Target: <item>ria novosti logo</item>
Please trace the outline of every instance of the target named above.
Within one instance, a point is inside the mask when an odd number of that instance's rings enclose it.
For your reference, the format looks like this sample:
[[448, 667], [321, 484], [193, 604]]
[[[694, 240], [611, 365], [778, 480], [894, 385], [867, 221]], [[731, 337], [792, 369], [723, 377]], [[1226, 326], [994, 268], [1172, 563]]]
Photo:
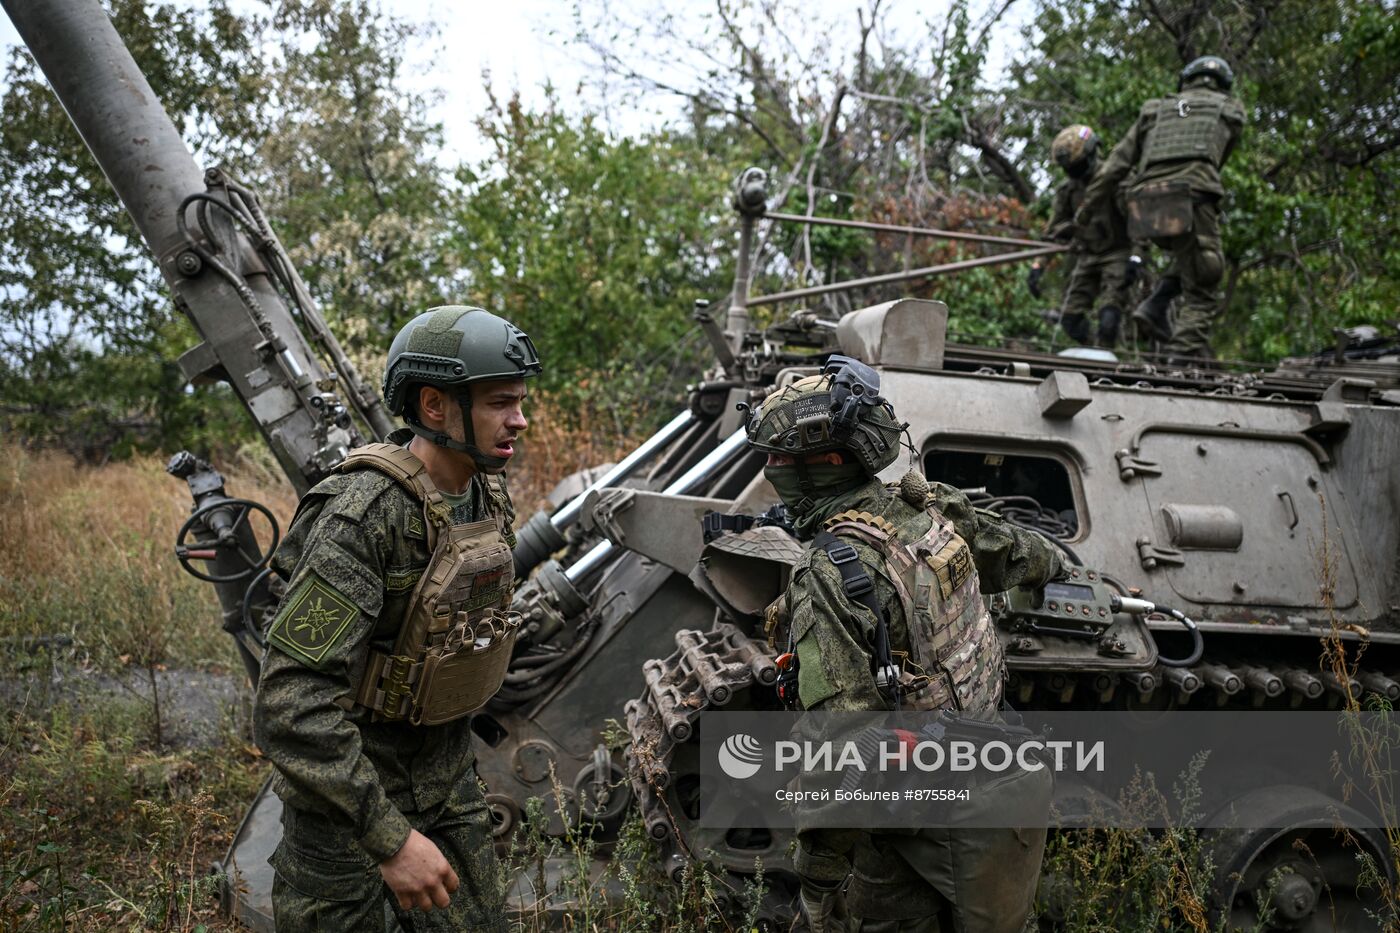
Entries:
[[722, 771], [729, 777], [735, 779], [746, 779], [755, 775], [760, 769], [763, 758], [762, 746], [753, 736], [743, 733], [737, 733], [727, 738], [720, 746], [717, 756]]

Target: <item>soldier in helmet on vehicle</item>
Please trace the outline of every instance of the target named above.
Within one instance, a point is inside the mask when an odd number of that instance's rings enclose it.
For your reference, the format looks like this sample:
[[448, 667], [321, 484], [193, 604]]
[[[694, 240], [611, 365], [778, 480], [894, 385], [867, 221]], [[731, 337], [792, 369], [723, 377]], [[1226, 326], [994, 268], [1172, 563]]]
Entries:
[[[1180, 74], [1177, 93], [1144, 103], [1132, 129], [1113, 150], [1090, 186], [1075, 219], [1087, 222], [1123, 191], [1128, 213], [1128, 235], [1135, 241], [1147, 239], [1172, 256], [1172, 268], [1160, 279], [1152, 294], [1134, 310], [1134, 321], [1167, 342], [1166, 353], [1174, 359], [1211, 358], [1210, 328], [1220, 308], [1219, 286], [1225, 269], [1219, 226], [1219, 204], [1224, 193], [1220, 172], [1239, 140], [1245, 118], [1243, 106], [1230, 93], [1235, 78], [1229, 64], [1217, 56], [1203, 56], [1189, 63]], [[1167, 307], [1178, 294], [1183, 298], [1174, 327], [1168, 325]]]
[[387, 440], [352, 451], [336, 472], [306, 493], [271, 566], [287, 583], [287, 594], [269, 626], [254, 715], [256, 741], [278, 770], [276, 790], [283, 803], [283, 838], [274, 855], [273, 907], [277, 931], [384, 931], [386, 899], [405, 930], [505, 930], [503, 879], [493, 848], [489, 815], [476, 774], [467, 716], [500, 688], [519, 617], [508, 613], [513, 587], [513, 512], [502, 474], [523, 429], [526, 380], [541, 373], [541, 363], [527, 335], [506, 320], [479, 308], [449, 305], [416, 316], [394, 339], [387, 362], [383, 394], [390, 410], [409, 424]]
[[[857, 361], [835, 356], [821, 375], [808, 376], [771, 394], [747, 422], [749, 444], [769, 456], [764, 471], [793, 518], [795, 534], [808, 545], [783, 596], [772, 606], [776, 635], [788, 643], [780, 684], [785, 702], [808, 711], [958, 710], [969, 716], [995, 720], [1003, 695], [1003, 652], [979, 593], [1044, 585], [1061, 571], [1057, 551], [1044, 537], [972, 507], [963, 493], [911, 471], [893, 486], [884, 486], [876, 475], [897, 460], [904, 426], [879, 391], [879, 374]], [[801, 880], [801, 905], [811, 928], [820, 933], [851, 928], [1007, 933], [1021, 930], [1031, 909], [1045, 843], [1044, 827], [1013, 830], [964, 827], [890, 831], [802, 829], [794, 865]], [[1020, 772], [1009, 792], [1042, 811], [1048, 808], [1051, 782], [1048, 770]]]
[[[1067, 179], [1057, 190], [1047, 233], [1052, 239], [1070, 243], [1074, 264], [1061, 302], [1059, 323], [1076, 343], [1112, 347], [1117, 343], [1124, 309], [1142, 261], [1131, 252], [1125, 221], [1114, 198], [1103, 201], [1093, 213], [1077, 223], [1075, 219], [1098, 166], [1099, 137], [1087, 125], [1075, 124], [1063, 129], [1052, 142], [1052, 158], [1066, 172]], [[1028, 286], [1033, 296], [1040, 298], [1041, 263], [1035, 262], [1028, 276]], [[1096, 334], [1091, 335], [1087, 316], [1099, 304]]]

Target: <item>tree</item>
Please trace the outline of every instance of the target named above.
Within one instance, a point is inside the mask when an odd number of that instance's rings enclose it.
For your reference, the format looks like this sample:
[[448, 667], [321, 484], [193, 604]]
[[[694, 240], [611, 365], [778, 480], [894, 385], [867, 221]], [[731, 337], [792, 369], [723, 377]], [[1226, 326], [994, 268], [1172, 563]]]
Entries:
[[430, 306], [460, 300], [453, 286], [454, 264], [446, 243], [446, 217], [456, 196], [449, 173], [434, 161], [433, 153], [441, 144], [441, 128], [426, 117], [427, 101], [403, 87], [403, 48], [421, 34], [367, 0], [294, 0], [280, 4], [273, 22], [277, 38], [274, 62], [263, 92], [268, 108], [279, 115], [256, 149], [260, 190], [275, 210], [281, 237], [330, 324], [369, 380], [382, 373], [384, 351], [400, 326]]
[[1220, 354], [1265, 360], [1330, 344], [1332, 328], [1393, 319], [1400, 300], [1395, 198], [1400, 100], [1394, 76], [1400, 72], [1400, 30], [1392, 5], [1370, 0], [1346, 0], [1325, 4], [1288, 0], [1240, 4], [1201, 0], [1140, 0], [1127, 6], [1111, 3], [1083, 4], [1046, 0], [1027, 34], [1033, 41], [1012, 74], [1019, 93], [1036, 104], [1023, 127], [1028, 139], [1047, 139], [1066, 122], [1087, 122], [1114, 142], [1131, 126], [1141, 102], [1174, 89], [1179, 68], [1199, 54], [1218, 52], [1231, 61], [1249, 120], [1242, 143], [1224, 171], [1227, 311], [1215, 331]]
[[540, 112], [528, 111], [517, 98], [493, 105], [479, 124], [494, 156], [456, 173], [463, 190], [452, 215], [451, 257], [463, 269], [472, 299], [522, 325], [545, 355], [544, 390], [573, 409], [590, 400], [613, 412], [615, 427], [627, 428], [634, 413], [648, 411], [654, 402], [678, 396], [688, 375], [697, 374], [695, 328], [690, 319], [693, 301], [723, 293], [729, 281], [716, 258], [731, 251], [735, 227], [724, 204], [732, 166], [723, 156], [700, 147], [692, 134], [668, 131], [633, 139], [608, 135], [592, 115], [566, 117], [552, 92]]
[[[0, 132], [0, 291], [0, 387], [4, 420], [33, 440], [61, 442], [86, 456], [99, 456], [138, 440], [200, 439], [202, 426], [232, 414], [237, 406], [226, 391], [187, 392], [171, 359], [196, 337], [172, 306], [156, 268], [134, 226], [27, 52], [20, 48], [9, 63]], [[175, 122], [190, 129], [190, 143], [210, 159], [238, 163], [237, 141], [256, 131], [259, 118], [248, 89], [257, 83], [262, 69], [250, 41], [250, 25], [217, 0], [201, 15], [139, 0], [119, 0], [112, 5], [114, 22]]]
[[[260, 189], [272, 220], [334, 328], [372, 379], [382, 364], [382, 351], [400, 322], [449, 295], [452, 269], [443, 262], [444, 198], [452, 192], [431, 155], [439, 130], [424, 117], [425, 103], [401, 88], [401, 45], [410, 32], [366, 0], [300, 0], [279, 5], [273, 20], [235, 15], [219, 0], [200, 14], [145, 0], [113, 0], [114, 25], [202, 164], [219, 164]], [[172, 305], [144, 243], [27, 53], [19, 49], [12, 60], [1, 106], [5, 121], [0, 136], [0, 254], [0, 286], [7, 299], [0, 311], [0, 382], [5, 422], [35, 442], [63, 441], [85, 455], [100, 456], [132, 446], [226, 446], [251, 437], [250, 425], [226, 386], [188, 390], [173, 360], [199, 338]]]

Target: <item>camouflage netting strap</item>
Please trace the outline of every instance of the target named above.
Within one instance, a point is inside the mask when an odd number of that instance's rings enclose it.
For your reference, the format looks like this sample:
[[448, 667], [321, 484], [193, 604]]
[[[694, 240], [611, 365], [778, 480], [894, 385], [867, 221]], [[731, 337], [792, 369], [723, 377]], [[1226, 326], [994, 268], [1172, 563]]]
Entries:
[[450, 509], [429, 477], [424, 463], [405, 447], [384, 443], [376, 443], [353, 449], [336, 469], [345, 474], [360, 469], [374, 469], [391, 478], [423, 504], [426, 523], [427, 544], [430, 551], [435, 548], [439, 530], [450, 525]]
[[1142, 159], [1139, 170], [1160, 162], [1187, 160], [1208, 161], [1218, 167], [1223, 156], [1228, 135], [1221, 129], [1223, 102], [1218, 95], [1185, 93], [1161, 99], [1157, 104], [1156, 118], [1143, 149]]

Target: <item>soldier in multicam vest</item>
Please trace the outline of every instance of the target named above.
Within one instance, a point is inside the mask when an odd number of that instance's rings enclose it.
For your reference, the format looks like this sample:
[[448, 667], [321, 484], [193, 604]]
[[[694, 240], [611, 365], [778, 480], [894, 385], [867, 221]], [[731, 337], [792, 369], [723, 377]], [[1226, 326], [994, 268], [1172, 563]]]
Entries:
[[[784, 595], [772, 607], [776, 637], [787, 641], [796, 661], [797, 706], [806, 710], [856, 711], [902, 709], [957, 709], [970, 716], [995, 719], [1002, 697], [1004, 665], [1001, 647], [979, 592], [1041, 586], [1061, 571], [1056, 549], [1042, 537], [973, 507], [961, 492], [912, 472], [888, 488], [875, 477], [898, 458], [903, 427], [879, 392], [878, 374], [856, 361], [834, 356], [823, 375], [806, 377], [770, 395], [748, 421], [749, 444], [769, 454], [765, 474], [795, 519], [795, 534], [809, 544]], [[802, 829], [794, 864], [800, 877], [802, 909], [814, 931], [877, 930], [1007, 933], [1021, 930], [1032, 906], [1045, 840], [1045, 829], [925, 828], [905, 831]], [[1040, 809], [1048, 808], [1051, 778], [1045, 770], [1021, 773], [1010, 793], [1035, 796]], [[863, 594], [853, 583], [853, 570], [874, 585]], [[851, 874], [848, 894], [839, 891]]]
[[529, 338], [507, 321], [478, 308], [451, 306], [431, 310], [410, 322], [395, 339], [389, 353], [384, 392], [388, 407], [410, 425], [389, 440], [353, 451], [337, 473], [308, 491], [271, 565], [287, 583], [287, 595], [270, 625], [253, 718], [257, 742], [278, 771], [275, 789], [283, 803], [283, 838], [274, 855], [273, 907], [277, 931], [385, 931], [386, 899], [404, 930], [505, 930], [504, 883], [493, 848], [489, 814], [476, 774], [467, 716], [500, 688], [519, 618], [511, 614], [513, 514], [502, 473], [526, 424], [522, 411], [527, 379], [542, 370]]
[[[1245, 118], [1243, 106], [1229, 92], [1235, 79], [1229, 65], [1217, 56], [1204, 56], [1189, 63], [1180, 74], [1178, 93], [1144, 103], [1134, 127], [1114, 149], [1091, 184], [1075, 219], [1089, 220], [1104, 204], [1114, 200], [1123, 186], [1128, 216], [1128, 233], [1134, 242], [1147, 239], [1172, 255], [1172, 268], [1160, 280], [1152, 295], [1133, 312], [1135, 322], [1167, 341], [1166, 354], [1180, 360], [1212, 357], [1209, 339], [1211, 324], [1220, 307], [1219, 286], [1225, 269], [1219, 227], [1219, 203], [1224, 193], [1220, 172], [1239, 140]], [[1167, 325], [1166, 310], [1173, 296], [1184, 296], [1173, 328]]]
[[[1124, 308], [1142, 261], [1132, 253], [1124, 219], [1115, 198], [1103, 202], [1086, 224], [1074, 221], [1098, 166], [1099, 138], [1089, 126], [1075, 123], [1058, 133], [1052, 143], [1052, 158], [1066, 172], [1066, 180], [1056, 191], [1053, 210], [1046, 232], [1053, 239], [1069, 243], [1074, 262], [1060, 308], [1060, 325], [1076, 343], [1112, 347], [1117, 343]], [[1027, 282], [1032, 294], [1038, 298], [1042, 265], [1033, 263]], [[1098, 301], [1097, 333], [1091, 334], [1087, 316]]]

